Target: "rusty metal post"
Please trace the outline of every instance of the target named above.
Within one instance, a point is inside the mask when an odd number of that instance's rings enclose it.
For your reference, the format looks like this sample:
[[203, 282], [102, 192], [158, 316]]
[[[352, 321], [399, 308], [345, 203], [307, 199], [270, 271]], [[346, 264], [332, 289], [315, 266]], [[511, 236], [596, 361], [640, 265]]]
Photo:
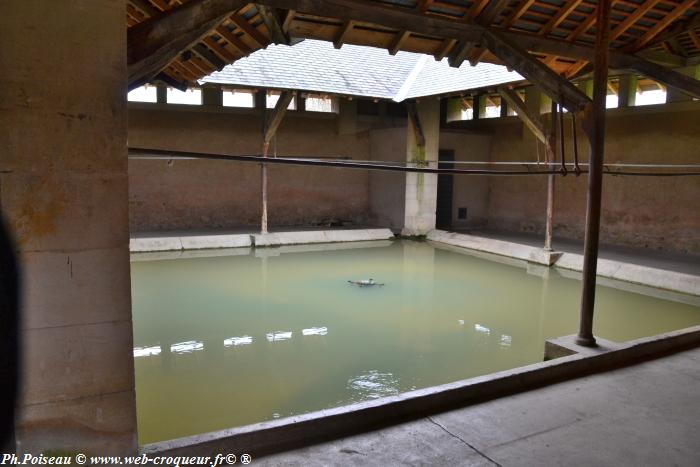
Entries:
[[[552, 251], [553, 219], [555, 184], [555, 174], [550, 174], [547, 178], [547, 193], [546, 216], [545, 237], [544, 250], [548, 251]], [[555, 155], [556, 141], [556, 126], [558, 121], [557, 116], [557, 103], [552, 100], [551, 109], [551, 121], [549, 134], [547, 135], [546, 156], [546, 162], [548, 171], [556, 159]]]
[[[261, 234], [265, 234], [268, 233], [267, 204], [267, 164], [263, 162], [261, 165], [261, 179], [262, 201], [261, 224]], [[262, 156], [267, 157], [269, 149], [269, 143], [264, 141], [262, 148]]]
[[598, 0], [597, 11], [593, 100], [584, 111], [584, 129], [589, 140], [589, 165], [583, 269], [583, 282], [580, 315], [580, 325], [577, 340], [577, 344], [592, 347], [597, 345], [593, 332], [593, 322], [600, 226], [605, 132], [605, 108], [607, 89], [608, 57], [611, 0]]

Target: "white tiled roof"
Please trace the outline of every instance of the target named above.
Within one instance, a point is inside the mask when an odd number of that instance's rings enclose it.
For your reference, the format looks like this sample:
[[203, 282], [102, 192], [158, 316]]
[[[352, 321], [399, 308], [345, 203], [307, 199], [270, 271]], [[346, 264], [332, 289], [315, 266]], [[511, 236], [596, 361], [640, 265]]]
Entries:
[[336, 50], [330, 42], [307, 39], [293, 46], [271, 45], [204, 78], [199, 82], [277, 89], [290, 89], [401, 101], [405, 99], [462, 91], [523, 80], [519, 74], [507, 71], [505, 67], [491, 64], [479, 64], [473, 67], [466, 63], [459, 68], [450, 68], [446, 58], [439, 62], [430, 56], [400, 51], [393, 57], [385, 49], [348, 45]]

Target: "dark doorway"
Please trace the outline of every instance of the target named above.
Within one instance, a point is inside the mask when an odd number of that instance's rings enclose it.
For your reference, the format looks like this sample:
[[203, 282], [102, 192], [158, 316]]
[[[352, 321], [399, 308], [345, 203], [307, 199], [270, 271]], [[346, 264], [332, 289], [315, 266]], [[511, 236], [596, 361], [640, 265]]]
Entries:
[[[453, 189], [453, 175], [449, 174], [438, 174], [436, 214], [436, 228], [444, 230], [449, 230], [452, 226], [452, 211]], [[440, 150], [438, 168], [443, 169], [454, 169], [454, 150]]]

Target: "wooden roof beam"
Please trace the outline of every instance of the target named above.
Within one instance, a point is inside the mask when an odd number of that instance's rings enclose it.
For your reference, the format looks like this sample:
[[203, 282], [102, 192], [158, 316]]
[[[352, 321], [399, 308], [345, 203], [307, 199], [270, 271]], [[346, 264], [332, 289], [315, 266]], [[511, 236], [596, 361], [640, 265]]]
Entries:
[[435, 60], [440, 61], [450, 52], [457, 42], [455, 39], [444, 39], [437, 50], [434, 56]]
[[459, 68], [462, 64], [468, 57], [471, 52], [476, 45], [476, 42], [472, 41], [463, 41], [462, 43], [458, 44], [454, 50], [454, 52], [448, 59], [450, 67]]
[[258, 11], [269, 32], [271, 40], [276, 44], [282, 44], [289, 45], [290, 41], [288, 35], [284, 32], [278, 16], [276, 8], [261, 4], [262, 3], [255, 3]]
[[547, 146], [549, 143], [544, 126], [537, 116], [530, 112], [525, 103], [516, 92], [509, 88], [504, 86], [498, 87], [498, 92], [505, 101], [509, 107], [513, 109], [517, 114], [517, 115], [536, 137], [539, 140]]
[[530, 54], [518, 44], [496, 31], [488, 29], [483, 36], [486, 47], [508, 67], [516, 71], [541, 90], [554, 101], [559, 103], [571, 112], [580, 112], [590, 103], [590, 99], [569, 81], [559, 75]]
[[532, 5], [536, 0], [523, 0], [515, 7], [514, 7], [511, 13], [505, 21], [502, 26], [506, 29], [510, 28]]
[[402, 46], [409, 37], [411, 33], [408, 31], [402, 31], [397, 34], [389, 48], [389, 53], [394, 56], [400, 50]]
[[219, 26], [215, 31], [233, 46], [239, 50], [243, 55], [249, 55], [253, 50], [236, 35], [228, 30], [225, 26]]
[[498, 17], [508, 5], [510, 0], [491, 0], [483, 9], [480, 14], [476, 17], [476, 21], [480, 24], [487, 26], [491, 25]]
[[185, 4], [142, 22], [128, 29], [127, 34], [127, 54], [128, 88], [131, 89], [147, 82], [183, 51], [200, 41], [211, 30], [229, 14], [246, 4], [247, 0], [193, 0]]
[[583, 0], [568, 0], [563, 6], [559, 7], [557, 12], [548, 22], [542, 29], [538, 34], [544, 35], [548, 34], [562, 22], [581, 4]]
[[610, 36], [611, 42], [624, 33], [647, 13], [651, 9], [658, 4], [660, 0], [647, 0], [646, 2], [637, 7], [637, 9], [628, 16], [611, 31]]
[[264, 48], [270, 41], [259, 31], [254, 27], [241, 15], [237, 13], [233, 13], [229, 18], [238, 28], [251, 38], [259, 45]]
[[642, 48], [674, 21], [684, 14], [687, 10], [696, 5], [697, 0], [685, 0], [685, 1], [677, 5], [672, 11], [668, 13], [631, 46], [628, 49], [628, 51], [636, 51]]
[[355, 21], [351, 20], [346, 20], [341, 27], [340, 32], [336, 38], [333, 43], [336, 49], [340, 49], [344, 43], [347, 36], [354, 27]]
[[131, 0], [131, 3], [139, 10], [145, 14], [149, 17], [153, 17], [160, 14], [160, 10], [156, 8], [147, 0]]
[[276, 133], [279, 126], [293, 98], [296, 93], [293, 91], [283, 91], [278, 99], [274, 108], [270, 116], [265, 123], [263, 142], [265, 144], [269, 144]]

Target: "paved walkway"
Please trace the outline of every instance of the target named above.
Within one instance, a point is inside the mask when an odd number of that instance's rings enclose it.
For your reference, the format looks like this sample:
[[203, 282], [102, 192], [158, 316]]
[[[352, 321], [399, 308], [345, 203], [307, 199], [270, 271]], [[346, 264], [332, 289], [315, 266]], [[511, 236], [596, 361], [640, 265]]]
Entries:
[[332, 466], [336, 465], [381, 466], [418, 465], [443, 466], [459, 465], [472, 466], [696, 466], [700, 465], [700, 348], [623, 369], [562, 383], [372, 432], [254, 460], [256, 466]]
[[[600, 245], [600, 258], [673, 271], [700, 276], [700, 256], [666, 252], [630, 247], [607, 245]], [[524, 244], [531, 246], [541, 247], [544, 240], [543, 236], [531, 234], [474, 230], [457, 232], [494, 239]], [[579, 241], [555, 238], [553, 240], [553, 250], [570, 253], [583, 254], [583, 240]]]

